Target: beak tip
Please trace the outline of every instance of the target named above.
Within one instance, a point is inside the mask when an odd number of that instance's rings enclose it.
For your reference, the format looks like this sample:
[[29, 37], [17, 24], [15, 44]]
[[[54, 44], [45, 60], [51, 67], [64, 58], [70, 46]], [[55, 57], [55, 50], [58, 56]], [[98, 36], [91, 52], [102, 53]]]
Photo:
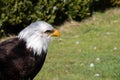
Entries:
[[56, 37], [60, 37], [60, 32], [59, 31], [55, 29], [53, 33], [50, 35]]

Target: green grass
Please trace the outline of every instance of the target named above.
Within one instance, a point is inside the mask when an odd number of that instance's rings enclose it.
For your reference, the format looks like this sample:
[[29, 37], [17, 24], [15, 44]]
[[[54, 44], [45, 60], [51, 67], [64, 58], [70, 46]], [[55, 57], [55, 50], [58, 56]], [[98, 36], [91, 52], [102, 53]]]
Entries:
[[[60, 39], [56, 38], [51, 42], [46, 60], [44, 65], [42, 69], [39, 74], [38, 74], [34, 80], [120, 80], [120, 10], [119, 8], [117, 9], [113, 9], [109, 10], [104, 13], [95, 13], [92, 18], [87, 19], [81, 22], [76, 22], [66, 23], [60, 28], [61, 32], [61, 37]], [[93, 68], [89, 66], [92, 64], [94, 64]]]
[[[60, 39], [58, 38], [53, 39], [49, 47], [49, 49], [45, 63], [42, 69], [39, 74], [38, 74], [34, 80], [120, 80], [120, 8], [116, 9], [113, 9], [109, 10], [104, 13], [95, 13], [92, 17], [81, 22], [74, 22], [74, 21], [70, 23], [67, 22], [63, 25], [62, 25], [60, 29], [61, 33], [61, 37]], [[89, 66], [93, 64], [95, 65], [92, 67]]]

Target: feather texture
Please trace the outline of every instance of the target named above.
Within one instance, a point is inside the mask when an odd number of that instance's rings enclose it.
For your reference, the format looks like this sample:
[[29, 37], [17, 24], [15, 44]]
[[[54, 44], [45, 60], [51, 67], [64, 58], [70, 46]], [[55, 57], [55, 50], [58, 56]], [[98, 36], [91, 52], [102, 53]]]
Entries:
[[19, 37], [12, 38], [5, 41], [1, 43], [0, 44], [0, 80], [33, 80], [34, 76], [35, 77], [42, 67], [44, 63], [48, 48], [49, 43], [51, 39], [51, 35], [50, 37], [46, 32], [47, 31], [53, 31], [54, 29], [51, 25], [43, 21], [38, 21], [36, 22], [31, 24], [20, 32], [18, 36]]

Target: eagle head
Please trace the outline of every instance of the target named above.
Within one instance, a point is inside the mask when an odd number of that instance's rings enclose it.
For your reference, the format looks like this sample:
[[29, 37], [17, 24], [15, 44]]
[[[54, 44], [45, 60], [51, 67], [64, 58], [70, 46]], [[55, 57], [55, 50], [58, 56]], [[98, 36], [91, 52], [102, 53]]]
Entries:
[[29, 50], [29, 48], [33, 50], [33, 52], [38, 54], [39, 55], [40, 55], [42, 51], [47, 52], [49, 43], [51, 39], [51, 37], [59, 37], [60, 36], [60, 32], [58, 30], [54, 29], [55, 28], [51, 25], [43, 21], [38, 21], [33, 23], [32, 23], [24, 29], [18, 34], [18, 38], [24, 40], [26, 43], [26, 48], [28, 48]]

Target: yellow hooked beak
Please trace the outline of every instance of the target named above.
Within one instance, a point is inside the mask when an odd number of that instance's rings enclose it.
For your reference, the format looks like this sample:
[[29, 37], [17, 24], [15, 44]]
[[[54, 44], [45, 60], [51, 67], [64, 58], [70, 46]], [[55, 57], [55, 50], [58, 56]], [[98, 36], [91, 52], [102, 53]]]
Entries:
[[60, 37], [60, 32], [56, 29], [55, 28], [52, 34], [50, 34], [50, 36], [55, 37]]

